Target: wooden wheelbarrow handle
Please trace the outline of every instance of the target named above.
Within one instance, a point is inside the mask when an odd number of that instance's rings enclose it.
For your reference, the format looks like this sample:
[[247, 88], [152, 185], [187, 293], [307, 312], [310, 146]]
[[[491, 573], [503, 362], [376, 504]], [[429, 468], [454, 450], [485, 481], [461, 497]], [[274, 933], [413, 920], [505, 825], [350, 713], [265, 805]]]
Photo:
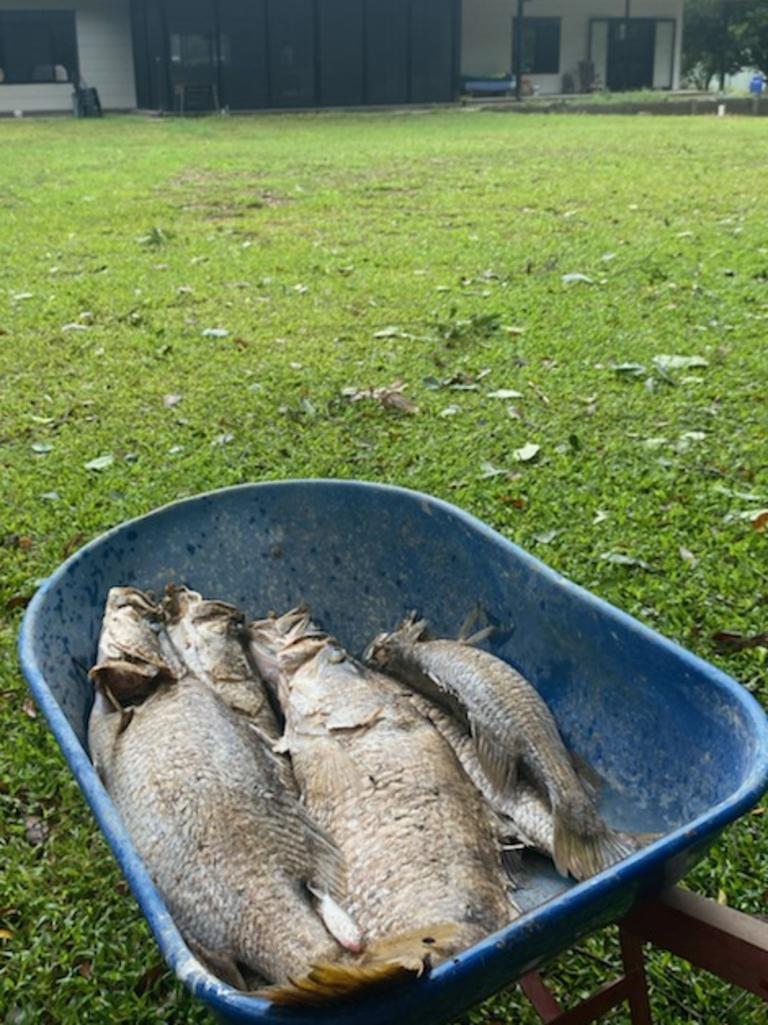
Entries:
[[520, 979], [520, 985], [542, 1020], [550, 1025], [588, 1025], [625, 1000], [629, 1003], [632, 1025], [651, 1025], [652, 1021], [643, 960], [643, 943], [648, 942], [687, 960], [695, 966], [706, 969], [721, 978], [768, 1001], [768, 922], [745, 914], [676, 886], [659, 897], [638, 907], [619, 923], [624, 975], [607, 983], [571, 1010], [562, 1009], [538, 972], [531, 972]]

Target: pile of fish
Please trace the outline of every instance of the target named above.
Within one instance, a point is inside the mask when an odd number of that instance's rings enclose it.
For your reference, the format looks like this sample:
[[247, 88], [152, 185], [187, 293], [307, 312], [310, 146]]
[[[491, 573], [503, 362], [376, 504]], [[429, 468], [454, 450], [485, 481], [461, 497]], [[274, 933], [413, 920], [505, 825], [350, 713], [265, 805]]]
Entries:
[[214, 973], [234, 986], [284, 1004], [323, 1003], [407, 980], [502, 928], [519, 915], [508, 849], [523, 843], [551, 856], [560, 874], [584, 879], [635, 850], [642, 840], [610, 829], [598, 815], [594, 787], [566, 751], [551, 712], [533, 687], [509, 665], [475, 646], [488, 631], [460, 640], [430, 639], [425, 622], [410, 616], [396, 631], [375, 637], [361, 661], [351, 656], [301, 608], [248, 623], [236, 607], [171, 585], [160, 602], [133, 587], [113, 587], [108, 596], [95, 666], [89, 671], [96, 693], [87, 731], [92, 760], [138, 851], [189, 947]]

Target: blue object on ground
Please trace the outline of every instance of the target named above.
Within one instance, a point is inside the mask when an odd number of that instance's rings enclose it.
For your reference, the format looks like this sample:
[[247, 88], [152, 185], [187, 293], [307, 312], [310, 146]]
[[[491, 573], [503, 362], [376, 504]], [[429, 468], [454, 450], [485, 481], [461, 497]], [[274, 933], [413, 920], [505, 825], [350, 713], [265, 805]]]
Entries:
[[[476, 519], [442, 501], [404, 489], [354, 481], [288, 481], [231, 488], [180, 501], [111, 530], [70, 557], [41, 587], [26, 610], [19, 641], [23, 672], [122, 869], [170, 967], [223, 1022], [290, 1022], [296, 1025], [439, 1025], [518, 978], [522, 973], [571, 946], [583, 935], [624, 915], [634, 903], [678, 881], [705, 853], [720, 831], [756, 802], [768, 784], [768, 725], [759, 704], [731, 678], [551, 570]], [[487, 643], [534, 682], [550, 705], [570, 747], [588, 760], [605, 780], [601, 810], [614, 827], [664, 833], [660, 839], [622, 863], [579, 885], [558, 878], [546, 860], [532, 854], [519, 900], [531, 912], [415, 983], [373, 999], [320, 1012], [278, 1010], [263, 1000], [242, 995], [207, 972], [186, 947], [91, 764], [84, 746], [92, 690], [79, 665], [92, 665], [107, 591], [112, 585], [132, 585], [160, 592], [170, 580], [241, 606], [253, 616], [307, 601], [318, 621], [358, 654], [375, 633], [395, 625], [406, 612], [416, 607], [440, 634], [455, 636], [470, 606], [479, 606], [497, 628]]]
[[463, 92], [466, 94], [481, 95], [504, 95], [512, 92], [515, 88], [515, 76], [513, 75], [505, 78], [471, 77], [465, 77], [463, 80]]

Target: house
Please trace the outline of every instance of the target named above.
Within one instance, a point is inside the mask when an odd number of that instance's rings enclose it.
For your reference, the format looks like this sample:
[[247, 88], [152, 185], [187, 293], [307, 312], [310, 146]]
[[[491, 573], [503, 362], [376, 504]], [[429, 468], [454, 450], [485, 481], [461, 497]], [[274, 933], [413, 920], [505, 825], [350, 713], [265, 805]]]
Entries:
[[[523, 0], [436, 0], [0, 0], [0, 113], [70, 111], [73, 83], [84, 82], [98, 90], [103, 108], [110, 110], [248, 109], [448, 102], [460, 96], [462, 76], [508, 76], [514, 68], [517, 41], [522, 40], [521, 60], [526, 87], [546, 94], [597, 84], [613, 89], [678, 87], [683, 0]], [[522, 32], [516, 32], [518, 7], [523, 9]]]

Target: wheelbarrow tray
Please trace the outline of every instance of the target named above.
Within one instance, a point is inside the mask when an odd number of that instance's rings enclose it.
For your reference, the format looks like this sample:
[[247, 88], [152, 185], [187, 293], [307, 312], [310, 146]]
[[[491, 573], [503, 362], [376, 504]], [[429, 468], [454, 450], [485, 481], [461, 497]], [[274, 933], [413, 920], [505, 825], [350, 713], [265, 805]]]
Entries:
[[[726, 675], [555, 572], [476, 519], [443, 501], [401, 488], [354, 481], [300, 480], [233, 487], [183, 500], [116, 527], [76, 552], [42, 584], [26, 611], [20, 634], [20, 659], [28, 684], [120, 865], [171, 969], [224, 1022], [434, 1025], [448, 1021], [602, 925], [621, 918], [635, 903], [678, 881], [702, 857], [722, 829], [756, 803], [768, 783], [768, 731], [764, 713], [747, 691]], [[321, 1011], [289, 1011], [241, 994], [206, 971], [186, 946], [86, 754], [86, 728], [93, 693], [80, 667], [93, 664], [106, 594], [112, 585], [131, 585], [160, 592], [169, 581], [187, 584], [206, 595], [230, 601], [255, 615], [307, 601], [316, 619], [357, 655], [376, 632], [393, 627], [408, 610], [419, 609], [439, 635], [455, 636], [470, 607], [478, 606], [496, 627], [487, 644], [532, 680], [553, 710], [567, 745], [590, 763], [602, 777], [601, 809], [614, 827], [662, 834], [660, 838], [623, 862], [578, 885], [561, 880], [544, 857], [528, 857], [519, 899], [527, 914], [415, 983], [380, 997]]]

